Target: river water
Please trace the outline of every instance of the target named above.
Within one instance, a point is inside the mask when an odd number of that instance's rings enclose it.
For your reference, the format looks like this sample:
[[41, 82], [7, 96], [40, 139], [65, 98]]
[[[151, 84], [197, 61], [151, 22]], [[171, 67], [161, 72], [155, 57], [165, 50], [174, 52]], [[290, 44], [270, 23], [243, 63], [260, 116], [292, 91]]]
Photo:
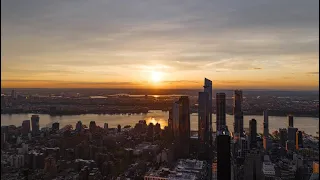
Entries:
[[[128, 125], [134, 126], [139, 120], [146, 120], [148, 124], [151, 123], [160, 123], [161, 127], [167, 126], [168, 112], [154, 110], [149, 112], [148, 114], [119, 115], [109, 115], [87, 114], [83, 115], [61, 116], [51, 116], [43, 114], [40, 114], [40, 127], [46, 127], [51, 126], [52, 123], [56, 122], [60, 122], [60, 129], [66, 125], [71, 124], [74, 128], [79, 119], [84, 124], [88, 126], [91, 121], [95, 121], [97, 125], [103, 127], [104, 123], [108, 123], [109, 127], [114, 129], [119, 123], [122, 127]], [[319, 130], [319, 118], [307, 117], [294, 117], [294, 127], [311, 135], [318, 136], [316, 132], [320, 131]], [[1, 125], [12, 125], [21, 126], [23, 120], [31, 119], [32, 114], [14, 114], [10, 115], [6, 114], [1, 114]], [[287, 117], [269, 116], [269, 125], [270, 133], [281, 128], [285, 128], [288, 126], [288, 122]], [[244, 128], [249, 128], [249, 121], [253, 118], [257, 120], [257, 128], [258, 132], [263, 133], [263, 116], [257, 115], [251, 116], [244, 116]], [[198, 130], [198, 115], [199, 114], [195, 113], [190, 115], [191, 121], [191, 130]], [[233, 130], [233, 115], [227, 115], [227, 125], [232, 132]], [[216, 128], [214, 122], [213, 124], [213, 130], [217, 129]], [[215, 121], [215, 116], [213, 113], [213, 121]]]

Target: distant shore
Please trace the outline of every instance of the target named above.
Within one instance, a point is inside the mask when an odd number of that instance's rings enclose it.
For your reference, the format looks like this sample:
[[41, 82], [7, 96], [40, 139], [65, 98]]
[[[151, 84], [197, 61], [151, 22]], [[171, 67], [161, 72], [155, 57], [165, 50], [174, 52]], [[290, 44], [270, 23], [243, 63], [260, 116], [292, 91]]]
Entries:
[[[85, 112], [78, 113], [74, 112], [60, 113], [52, 113], [42, 112], [32, 111], [29, 111], [25, 112], [1, 112], [2, 115], [24, 114], [41, 114], [53, 116], [65, 116], [84, 115], [89, 114], [108, 115], [131, 115], [144, 114], [148, 114], [149, 112], [150, 111], [136, 112], [106, 112], [102, 113], [98, 112]], [[308, 117], [319, 118], [319, 115], [302, 114], [298, 114], [292, 113], [295, 117]], [[285, 117], [289, 115], [286, 113], [269, 113], [269, 116]], [[244, 113], [244, 116], [260, 116], [264, 114], [258, 113]], [[195, 114], [198, 112], [192, 112], [189, 114]], [[226, 113], [226, 114], [230, 115], [234, 115], [231, 113]]]

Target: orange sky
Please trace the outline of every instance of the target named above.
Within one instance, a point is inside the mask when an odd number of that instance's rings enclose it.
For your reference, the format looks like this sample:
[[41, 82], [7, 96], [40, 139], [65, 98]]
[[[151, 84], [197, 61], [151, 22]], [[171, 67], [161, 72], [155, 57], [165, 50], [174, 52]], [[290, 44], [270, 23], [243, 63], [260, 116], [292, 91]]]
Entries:
[[3, 88], [133, 88], [197, 88], [202, 87], [203, 79], [207, 77], [213, 81], [213, 87], [220, 88], [283, 89], [319, 89], [319, 1], [311, 1], [291, 0], [289, 4], [281, 1], [261, 1], [251, 0], [241, 3], [237, 0], [213, 2], [201, 0], [184, 2], [186, 0], [166, 1], [119, 0], [115, 1], [36, 1], [9, 0], [1, 2], [1, 83]]

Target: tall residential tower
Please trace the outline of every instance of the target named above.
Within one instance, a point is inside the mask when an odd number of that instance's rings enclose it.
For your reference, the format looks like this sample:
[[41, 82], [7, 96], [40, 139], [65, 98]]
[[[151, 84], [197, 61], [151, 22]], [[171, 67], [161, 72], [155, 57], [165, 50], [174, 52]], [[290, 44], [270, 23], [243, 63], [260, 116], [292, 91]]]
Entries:
[[216, 96], [216, 132], [218, 132], [224, 128], [225, 126], [226, 128], [226, 94], [224, 93], [217, 93]]
[[243, 136], [243, 120], [242, 103], [242, 99], [243, 99], [242, 95], [242, 91], [240, 90], [235, 90], [234, 93], [234, 102], [233, 106], [234, 122], [234, 133], [239, 136]]

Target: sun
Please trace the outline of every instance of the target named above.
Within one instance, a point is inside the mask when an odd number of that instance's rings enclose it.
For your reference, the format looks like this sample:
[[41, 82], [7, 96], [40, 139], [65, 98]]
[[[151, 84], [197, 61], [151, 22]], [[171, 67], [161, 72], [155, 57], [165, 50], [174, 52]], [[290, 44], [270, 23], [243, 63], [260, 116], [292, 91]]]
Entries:
[[162, 79], [162, 74], [160, 72], [154, 71], [153, 70], [151, 78], [154, 83], [157, 83], [161, 81]]

